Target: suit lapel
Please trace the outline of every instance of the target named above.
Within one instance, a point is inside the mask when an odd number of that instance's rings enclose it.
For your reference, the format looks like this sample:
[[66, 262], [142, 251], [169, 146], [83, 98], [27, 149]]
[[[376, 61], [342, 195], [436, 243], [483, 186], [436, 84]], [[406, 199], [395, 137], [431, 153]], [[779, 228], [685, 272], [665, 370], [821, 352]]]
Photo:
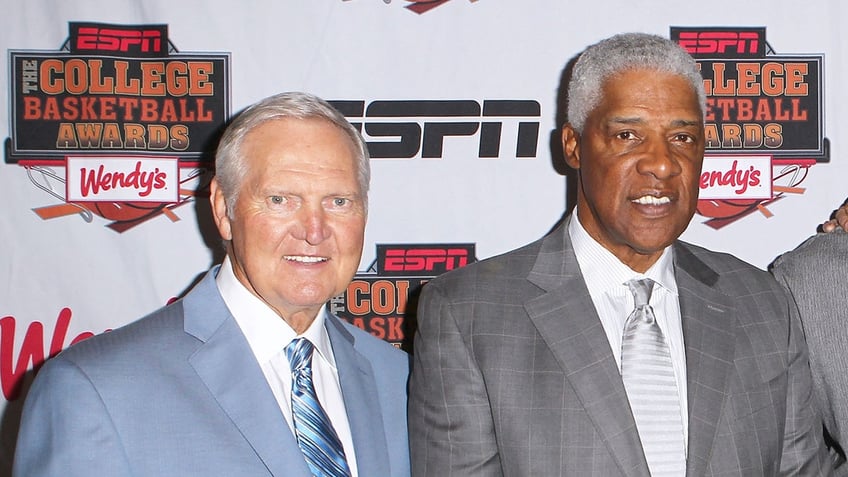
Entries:
[[714, 287], [718, 275], [678, 242], [675, 246], [675, 276], [677, 281], [686, 353], [689, 420], [689, 439], [687, 469], [687, 476], [692, 477], [704, 475], [710, 456], [720, 415], [727, 395], [726, 389], [729, 376], [733, 369], [734, 343], [734, 306], [729, 297]]
[[355, 451], [358, 472], [359, 476], [390, 476], [389, 458], [379, 397], [371, 363], [355, 349], [355, 341], [353, 335], [346, 330], [336, 317], [327, 312], [325, 323], [332, 345], [341, 388]]
[[[649, 476], [649, 474], [622, 381], [607, 339], [582, 276], [567, 234], [567, 221], [543, 240], [536, 263], [527, 277], [546, 292], [526, 302], [524, 308], [563, 370], [593, 423], [626, 476]], [[734, 305], [727, 295], [714, 288], [718, 275], [680, 243], [675, 243], [675, 275], [678, 286], [687, 365], [689, 432], [687, 477], [704, 476], [710, 456], [721, 411], [725, 401], [728, 378], [733, 369], [734, 343]]]
[[526, 302], [525, 309], [548, 347], [561, 367], [601, 438], [620, 467], [624, 475], [649, 477], [649, 473], [621, 377], [606, 336], [582, 276], [567, 234], [567, 219], [564, 224], [543, 240], [536, 264], [527, 278], [546, 292]]
[[243, 334], [218, 293], [214, 278], [217, 269], [213, 269], [184, 301], [186, 331], [204, 342], [190, 359], [190, 363], [215, 399], [262, 461], [272, 475], [300, 476], [307, 477], [311, 475], [291, 431]]

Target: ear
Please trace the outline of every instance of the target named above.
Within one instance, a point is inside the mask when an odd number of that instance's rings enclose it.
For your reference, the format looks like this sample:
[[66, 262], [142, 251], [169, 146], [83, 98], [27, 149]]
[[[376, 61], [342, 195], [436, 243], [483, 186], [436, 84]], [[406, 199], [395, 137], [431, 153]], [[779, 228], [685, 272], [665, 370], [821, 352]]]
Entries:
[[232, 240], [232, 231], [225, 198], [216, 177], [210, 182], [210, 203], [214, 219], [220, 235], [226, 241]]
[[575, 170], [580, 170], [580, 152], [579, 143], [580, 139], [579, 134], [571, 125], [567, 123], [562, 128], [562, 141], [563, 153], [566, 163]]

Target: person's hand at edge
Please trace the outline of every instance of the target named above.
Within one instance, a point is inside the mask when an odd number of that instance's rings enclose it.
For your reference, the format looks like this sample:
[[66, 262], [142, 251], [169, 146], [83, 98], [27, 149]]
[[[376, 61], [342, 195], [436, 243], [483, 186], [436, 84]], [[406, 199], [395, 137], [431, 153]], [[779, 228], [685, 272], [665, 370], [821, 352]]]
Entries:
[[834, 211], [829, 220], [820, 225], [823, 232], [829, 233], [834, 231], [841, 227], [844, 231], [848, 232], [848, 199], [846, 202], [835, 211]]

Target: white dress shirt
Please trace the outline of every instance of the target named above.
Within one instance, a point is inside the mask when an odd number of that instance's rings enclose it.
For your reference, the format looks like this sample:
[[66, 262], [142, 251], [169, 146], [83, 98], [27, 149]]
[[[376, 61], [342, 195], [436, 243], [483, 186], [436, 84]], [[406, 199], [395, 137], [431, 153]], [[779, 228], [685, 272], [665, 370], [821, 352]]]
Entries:
[[314, 345], [312, 362], [313, 380], [317, 397], [328, 416], [341, 442], [353, 477], [358, 476], [352, 438], [332, 348], [324, 323], [326, 308], [322, 307], [314, 321], [302, 335], [298, 336], [293, 329], [267, 305], [241, 284], [234, 275], [230, 259], [226, 257], [216, 277], [216, 283], [226, 305], [238, 324], [263, 372], [267, 381], [290, 428], [294, 434], [291, 403], [292, 373], [284, 348], [295, 338], [304, 337]]
[[620, 371], [621, 367], [621, 348], [625, 322], [635, 307], [634, 298], [626, 283], [631, 279], [651, 278], [655, 283], [649, 303], [654, 310], [657, 322], [668, 343], [679, 395], [683, 423], [684, 441], [688, 448], [688, 412], [685, 351], [677, 286], [673, 268], [673, 253], [671, 247], [666, 248], [657, 262], [643, 274], [636, 272], [621, 262], [609, 251], [591, 237], [579, 221], [577, 214], [572, 213], [568, 231], [578, 263]]

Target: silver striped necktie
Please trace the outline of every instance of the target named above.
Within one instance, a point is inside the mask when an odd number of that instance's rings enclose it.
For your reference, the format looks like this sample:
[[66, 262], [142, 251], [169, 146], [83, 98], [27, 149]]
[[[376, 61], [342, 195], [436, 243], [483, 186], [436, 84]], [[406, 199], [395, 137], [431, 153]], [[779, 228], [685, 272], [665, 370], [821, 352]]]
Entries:
[[679, 396], [668, 345], [656, 321], [653, 310], [649, 303], [654, 282], [650, 279], [633, 280], [626, 282], [635, 299], [635, 308], [626, 321], [622, 340], [621, 373], [648, 465], [652, 476], [684, 476], [686, 469], [686, 456]]

